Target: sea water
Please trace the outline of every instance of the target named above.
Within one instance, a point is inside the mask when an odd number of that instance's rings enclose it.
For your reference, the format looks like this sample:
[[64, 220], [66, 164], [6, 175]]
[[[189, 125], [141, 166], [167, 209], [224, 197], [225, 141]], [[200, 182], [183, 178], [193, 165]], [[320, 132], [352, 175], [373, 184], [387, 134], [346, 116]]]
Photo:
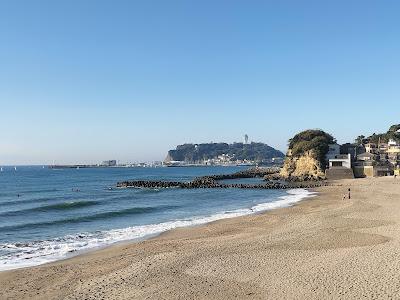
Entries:
[[117, 182], [125, 180], [161, 180], [188, 181], [197, 176], [231, 173], [245, 169], [241, 167], [189, 167], [167, 168], [115, 168], [53, 169], [34, 166], [24, 167], [4, 167], [0, 175], [0, 271], [10, 269], [36, 265], [65, 258], [81, 252], [123, 241], [144, 239], [178, 227], [198, 225], [221, 219], [245, 215], [291, 205], [312, 194], [304, 189], [289, 190], [223, 189], [137, 189], [133, 188], [123, 189], [115, 188]]

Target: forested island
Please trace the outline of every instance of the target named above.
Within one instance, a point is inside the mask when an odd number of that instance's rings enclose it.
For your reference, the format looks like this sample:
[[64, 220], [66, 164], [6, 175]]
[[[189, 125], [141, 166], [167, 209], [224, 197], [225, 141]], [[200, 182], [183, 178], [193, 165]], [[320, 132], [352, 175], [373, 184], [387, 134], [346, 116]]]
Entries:
[[167, 164], [173, 162], [181, 162], [195, 164], [209, 164], [250, 163], [259, 164], [282, 160], [286, 156], [282, 152], [266, 144], [258, 142], [252, 142], [250, 143], [234, 143], [230, 144], [226, 143], [219, 143], [187, 144], [179, 145], [173, 150], [168, 151], [167, 156], [164, 161]]

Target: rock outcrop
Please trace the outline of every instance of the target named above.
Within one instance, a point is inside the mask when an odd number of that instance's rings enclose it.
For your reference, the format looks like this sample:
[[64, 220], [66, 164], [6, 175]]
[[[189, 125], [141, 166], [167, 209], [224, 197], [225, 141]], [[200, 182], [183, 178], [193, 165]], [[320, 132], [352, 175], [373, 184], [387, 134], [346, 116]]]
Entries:
[[281, 170], [280, 174], [283, 179], [290, 181], [297, 181], [320, 180], [325, 178], [325, 168], [326, 164], [325, 157], [329, 149], [329, 144], [335, 143], [335, 139], [330, 135], [321, 130], [307, 130], [295, 135], [289, 142], [289, 149], [286, 156], [283, 168]]
[[302, 155], [298, 156], [292, 156], [288, 155], [285, 160], [283, 168], [281, 170], [280, 175], [285, 179], [302, 181], [309, 180], [319, 180], [324, 178], [324, 172], [321, 166], [321, 163], [317, 160], [315, 155], [311, 149]]

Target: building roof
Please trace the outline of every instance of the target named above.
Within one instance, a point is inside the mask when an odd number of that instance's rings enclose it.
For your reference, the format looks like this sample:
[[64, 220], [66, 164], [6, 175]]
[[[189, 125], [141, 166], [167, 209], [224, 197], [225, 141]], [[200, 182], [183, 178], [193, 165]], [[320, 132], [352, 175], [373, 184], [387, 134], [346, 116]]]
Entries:
[[330, 160], [348, 160], [349, 158], [349, 154], [338, 154], [340, 155], [335, 155], [335, 157], [333, 158], [328, 159]]
[[375, 156], [376, 155], [368, 152], [366, 152], [358, 155], [357, 154], [357, 158], [363, 158], [367, 157], [374, 158]]

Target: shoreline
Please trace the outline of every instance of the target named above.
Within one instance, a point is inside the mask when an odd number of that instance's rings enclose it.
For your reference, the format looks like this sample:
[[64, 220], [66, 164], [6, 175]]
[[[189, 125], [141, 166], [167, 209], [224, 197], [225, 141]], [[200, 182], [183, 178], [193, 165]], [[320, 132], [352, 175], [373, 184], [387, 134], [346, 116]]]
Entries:
[[[176, 228], [145, 241], [115, 245], [63, 260], [35, 267], [0, 272], [0, 298], [15, 299], [74, 298], [165, 299], [229, 299], [236, 298], [263, 299], [268, 298], [303, 299], [376, 297], [381, 298], [400, 297], [400, 268], [398, 264], [400, 244], [400, 226], [397, 221], [400, 215], [400, 181], [388, 177], [337, 181], [334, 186], [317, 188], [318, 196], [304, 199], [293, 206], [271, 210], [266, 212], [216, 221], [195, 227]], [[343, 201], [341, 196], [349, 186], [352, 190], [352, 199]]]
[[[55, 262], [67, 260], [88, 253], [123, 244], [137, 243], [143, 241], [156, 238], [161, 235], [173, 230], [181, 228], [192, 228], [201, 226], [222, 220], [263, 213], [273, 210], [292, 206], [305, 199], [314, 197], [316, 194], [309, 189], [297, 188], [286, 190], [284, 195], [278, 197], [273, 201], [260, 203], [248, 208], [247, 207], [239, 208], [229, 211], [221, 211], [208, 215], [188, 217], [187, 219], [170, 220], [165, 222], [137, 226], [149, 227], [150, 232], [137, 237], [125, 238], [94, 246], [77, 250], [72, 252], [66, 253], [61, 256], [56, 257], [50, 255], [47, 260], [38, 263], [35, 259], [29, 260], [25, 263], [20, 263], [12, 265], [8, 268], [0, 269], [0, 273], [8, 271], [47, 265]], [[124, 228], [105, 231], [105, 232], [122, 231], [133, 228], [136, 226]]]

